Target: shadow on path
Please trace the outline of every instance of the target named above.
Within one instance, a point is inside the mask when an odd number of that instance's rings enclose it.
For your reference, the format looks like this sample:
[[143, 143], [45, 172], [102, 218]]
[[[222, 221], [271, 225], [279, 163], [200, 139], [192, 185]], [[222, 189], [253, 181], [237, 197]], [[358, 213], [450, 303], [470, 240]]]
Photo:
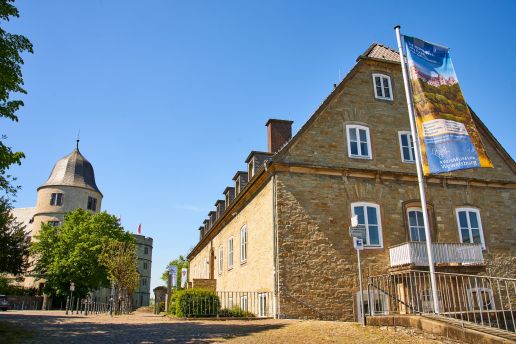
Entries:
[[[152, 323], [132, 323], [110, 322], [109, 318], [100, 319], [71, 316], [50, 315], [46, 314], [36, 315], [18, 314], [9, 312], [0, 314], [0, 322], [19, 325], [33, 332], [32, 339], [20, 339], [20, 343], [146, 343], [211, 343], [222, 338], [227, 338], [247, 336], [251, 334], [273, 329], [278, 329], [284, 327], [284, 323], [271, 324], [270, 322], [264, 323], [259, 320], [245, 322], [217, 321], [175, 321], [160, 317], [152, 319]], [[137, 320], [147, 320], [139, 318]]]

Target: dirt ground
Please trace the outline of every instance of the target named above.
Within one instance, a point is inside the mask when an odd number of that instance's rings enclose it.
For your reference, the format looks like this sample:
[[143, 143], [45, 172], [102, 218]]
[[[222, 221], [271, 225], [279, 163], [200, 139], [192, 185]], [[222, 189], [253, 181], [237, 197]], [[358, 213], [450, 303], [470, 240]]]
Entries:
[[111, 318], [107, 315], [83, 316], [79, 315], [67, 316], [61, 311], [9, 311], [0, 313], [0, 342], [5, 343], [175, 343], [312, 343], [386, 343], [390, 344], [401, 343], [442, 343], [440, 339], [409, 329], [402, 329], [363, 327], [355, 323], [324, 321], [278, 320], [255, 320], [247, 321], [239, 320], [217, 321], [185, 321], [144, 313], [139, 313]]

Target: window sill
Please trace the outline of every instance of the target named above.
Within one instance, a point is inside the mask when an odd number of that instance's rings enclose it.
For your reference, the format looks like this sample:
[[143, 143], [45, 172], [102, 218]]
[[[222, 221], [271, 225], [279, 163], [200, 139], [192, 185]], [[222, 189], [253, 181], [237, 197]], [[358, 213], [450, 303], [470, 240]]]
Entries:
[[247, 259], [245, 260], [240, 262], [240, 265], [245, 265], [247, 263]]
[[360, 156], [348, 155], [348, 157], [352, 159], [367, 160], [372, 160], [372, 157], [368, 156]]
[[380, 97], [376, 96], [375, 97], [376, 100], [389, 101], [393, 101], [393, 98]]
[[233, 266], [229, 267], [228, 266], [227, 271], [229, 271], [233, 270]]
[[385, 247], [381, 246], [368, 246], [364, 245], [364, 249], [366, 250], [367, 248], [367, 250], [371, 249], [373, 250], [378, 249], [382, 249]]
[[411, 164], [415, 164], [415, 163], [414, 159], [413, 161], [407, 160], [402, 160], [403, 163]]

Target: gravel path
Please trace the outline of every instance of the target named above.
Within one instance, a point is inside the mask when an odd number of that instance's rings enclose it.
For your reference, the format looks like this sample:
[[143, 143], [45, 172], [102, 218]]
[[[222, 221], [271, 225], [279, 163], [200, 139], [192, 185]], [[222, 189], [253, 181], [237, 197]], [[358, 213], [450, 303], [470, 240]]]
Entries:
[[[0, 324], [9, 329], [18, 328], [15, 342], [22, 343], [197, 343], [211, 343], [215, 342], [232, 343], [384, 343], [392, 344], [399, 343], [441, 343], [439, 341], [412, 330], [399, 330], [362, 327], [354, 323], [288, 320], [262, 320], [242, 321], [238, 320], [222, 321], [181, 321], [145, 313], [139, 313], [111, 318], [107, 315], [85, 316], [77, 315], [67, 316], [61, 311], [9, 311], [0, 313]], [[20, 332], [28, 334], [26, 336], [18, 335]]]

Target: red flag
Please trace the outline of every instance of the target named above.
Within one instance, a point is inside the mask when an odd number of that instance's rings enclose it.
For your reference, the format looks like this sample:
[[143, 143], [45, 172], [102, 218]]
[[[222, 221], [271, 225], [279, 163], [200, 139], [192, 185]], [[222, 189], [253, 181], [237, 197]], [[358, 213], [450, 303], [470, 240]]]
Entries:
[[141, 224], [139, 224], [138, 228], [137, 232], [138, 230], [138, 235], [142, 234], [141, 233]]

